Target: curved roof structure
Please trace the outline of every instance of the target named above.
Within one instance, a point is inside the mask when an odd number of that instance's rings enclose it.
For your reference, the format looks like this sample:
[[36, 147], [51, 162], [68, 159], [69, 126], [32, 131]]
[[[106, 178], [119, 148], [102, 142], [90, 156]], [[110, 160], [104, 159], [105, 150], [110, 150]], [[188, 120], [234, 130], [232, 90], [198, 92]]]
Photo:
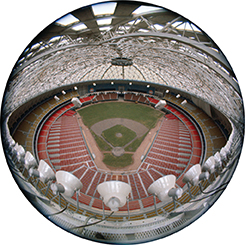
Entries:
[[[111, 1], [88, 6], [72, 11], [52, 23], [33, 39], [18, 59], [11, 73], [4, 95], [2, 113], [2, 136], [8, 163], [22, 190], [27, 193], [35, 206], [55, 223], [74, 234], [97, 241], [107, 242], [128, 243], [143, 242], [164, 237], [185, 227], [203, 214], [217, 199], [229, 181], [236, 167], [243, 141], [244, 116], [242, 95], [235, 74], [219, 47], [197, 26], [189, 20], [178, 14], [161, 7], [140, 2], [122, 1]], [[169, 131], [173, 138], [178, 137], [180, 151], [177, 164], [171, 170], [161, 172], [155, 162], [160, 161], [156, 155], [162, 155], [163, 147], [159, 149], [151, 145], [136, 171], [115, 173], [96, 167], [94, 157], [85, 134], [81, 133], [75, 119], [70, 121], [65, 117], [74, 116], [69, 96], [77, 96], [83, 105], [114, 99], [114, 94], [118, 94], [126, 100], [141, 102], [156, 108], [161, 99], [166, 99], [167, 103], [162, 104], [162, 112], [166, 114], [166, 128], [159, 128], [157, 132], [160, 136]], [[40, 176], [33, 166], [32, 177], [25, 169], [25, 151], [33, 154], [38, 161], [43, 159], [49, 163], [45, 167], [55, 172], [69, 169], [77, 177], [75, 182], [79, 188], [71, 187], [72, 198], [61, 197], [66, 188], [57, 181], [53, 186], [57, 196], [48, 194], [49, 186], [40, 184], [37, 180]], [[56, 139], [64, 129], [69, 133], [65, 123], [75, 128], [78, 140], [81, 144], [69, 150], [76, 154], [76, 147], [81, 147], [84, 154], [83, 164], [73, 163], [69, 166], [61, 165], [63, 149]], [[130, 185], [130, 200], [117, 191], [109, 191], [118, 194], [104, 204], [93, 188], [104, 180], [112, 179], [111, 188], [114, 189], [115, 180], [125, 182]], [[152, 190], [149, 195], [147, 187], [159, 177], [168, 173], [176, 175], [176, 183], [171, 184], [171, 191]], [[203, 175], [190, 171], [186, 183], [183, 177], [196, 163]], [[122, 84], [128, 87], [135, 83], [135, 91], [128, 89], [128, 93], [119, 89]], [[108, 92], [108, 84], [119, 84], [118, 91]], [[206, 193], [193, 182], [191, 178], [196, 178], [206, 189]], [[162, 196], [168, 200], [166, 206], [162, 206], [160, 201]], [[176, 153], [171, 149], [165, 149], [171, 158]], [[59, 152], [52, 148], [52, 143], [59, 148]], [[93, 92], [96, 85], [101, 91]], [[109, 214], [108, 207], [112, 207], [113, 212]], [[46, 137], [44, 146], [41, 137]], [[155, 140], [165, 144], [156, 136]], [[206, 180], [208, 174], [213, 177]], [[184, 197], [180, 200], [182, 193], [183, 188]], [[180, 188], [172, 188], [175, 184]], [[217, 143], [220, 138], [223, 143]], [[47, 187], [47, 193], [42, 192]], [[81, 186], [79, 180], [83, 181]]]
[[[30, 90], [33, 97], [40, 93], [40, 87], [42, 92], [69, 84], [107, 79], [123, 79], [144, 81], [164, 85], [170, 88], [177, 88], [210, 103], [228, 116], [237, 115], [235, 120], [240, 120], [239, 113], [242, 104], [240, 90], [231, 67], [215, 43], [201, 30], [188, 20], [177, 14], [162, 8], [149, 6], [138, 2], [110, 2], [86, 7], [75, 11], [64, 16], [50, 25], [35, 38], [19, 58], [10, 79], [10, 88], [14, 87], [14, 94], [5, 95], [19, 99], [13, 102], [14, 106], [20, 105], [30, 98]], [[121, 57], [133, 60], [131, 66], [114, 66], [111, 60]], [[28, 94], [28, 98], [23, 97], [24, 101], [20, 100], [18, 96], [23, 95], [23, 91]], [[112, 9], [109, 14], [100, 9]]]

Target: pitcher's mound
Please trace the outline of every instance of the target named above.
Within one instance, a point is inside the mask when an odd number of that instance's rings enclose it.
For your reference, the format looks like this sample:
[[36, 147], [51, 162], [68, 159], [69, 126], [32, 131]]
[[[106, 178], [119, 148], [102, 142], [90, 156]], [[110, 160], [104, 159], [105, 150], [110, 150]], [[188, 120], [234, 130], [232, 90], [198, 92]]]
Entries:
[[116, 133], [116, 137], [121, 138], [122, 136], [122, 134], [120, 133]]
[[113, 155], [118, 157], [123, 155], [125, 151], [124, 150], [122, 147], [115, 147], [114, 149], [113, 147], [112, 153]]

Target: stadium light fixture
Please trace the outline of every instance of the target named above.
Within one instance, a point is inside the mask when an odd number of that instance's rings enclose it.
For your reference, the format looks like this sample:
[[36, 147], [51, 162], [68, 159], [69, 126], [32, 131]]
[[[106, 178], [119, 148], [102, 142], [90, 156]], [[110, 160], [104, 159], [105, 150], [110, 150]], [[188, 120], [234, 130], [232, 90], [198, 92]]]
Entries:
[[87, 27], [84, 23], [80, 23], [78, 24], [77, 24], [71, 28], [74, 29], [72, 30], [79, 31], [87, 29]]
[[181, 196], [183, 192], [183, 190], [176, 190], [179, 188], [175, 188], [176, 178], [174, 175], [168, 175], [160, 178], [153, 182], [148, 188], [148, 192], [153, 195], [154, 201], [155, 211], [157, 215], [156, 201], [155, 197], [157, 196], [160, 201], [164, 203], [170, 202], [172, 197], [174, 201], [175, 204], [175, 200]]
[[27, 151], [25, 155], [24, 163], [24, 167], [28, 170], [31, 170], [29, 169], [34, 168], [38, 166], [37, 163], [37, 162], [33, 155], [28, 151]]
[[38, 168], [36, 169], [32, 168], [29, 170], [29, 174], [30, 176], [34, 176], [38, 178], [36, 185], [37, 186], [39, 182], [40, 179], [44, 184], [48, 183], [48, 184], [45, 195], [45, 197], [48, 193], [51, 183], [56, 180], [55, 174], [53, 170], [44, 160], [40, 160], [39, 163]]
[[[216, 164], [214, 156], [210, 156], [205, 162], [202, 167], [202, 171], [205, 172], [207, 171], [211, 174], [215, 173], [216, 171], [216, 169], [215, 164]], [[216, 178], [215, 174], [214, 174], [214, 178]]]
[[20, 145], [19, 145], [17, 142], [13, 148], [13, 155], [16, 157], [17, 161], [21, 163], [22, 162], [24, 162], [25, 152], [24, 148]]
[[75, 97], [71, 99], [71, 101], [74, 105], [75, 108], [80, 108], [82, 106], [82, 102], [76, 97]]
[[57, 102], [60, 100], [58, 96], [55, 95], [54, 98], [56, 101]]
[[199, 164], [195, 164], [197, 165], [192, 166], [185, 174], [182, 180], [185, 183], [187, 183], [187, 185], [190, 197], [193, 198], [193, 196], [190, 189], [190, 184], [194, 186], [198, 184], [199, 180], [199, 177], [201, 173], [201, 165]]
[[[102, 183], [97, 186], [97, 190], [101, 197], [104, 204], [110, 208], [114, 212], [118, 211], [119, 207], [123, 207], [126, 203], [130, 193], [132, 190], [130, 185], [124, 182], [118, 181], [107, 181]], [[104, 212], [104, 205], [103, 207], [103, 214]]]
[[37, 169], [32, 168], [29, 170], [29, 174], [32, 176], [38, 177], [42, 182], [46, 184], [47, 182], [56, 180], [55, 174], [51, 167], [43, 160], [41, 160], [40, 159], [39, 164]]
[[110, 25], [112, 21], [112, 20], [111, 16], [110, 18], [105, 18], [97, 19], [97, 23], [99, 26]]
[[71, 198], [76, 192], [77, 208], [78, 211], [79, 207], [79, 198], [78, 200], [79, 191], [82, 189], [83, 185], [78, 178], [71, 173], [66, 171], [61, 170], [57, 172], [56, 173], [56, 183], [51, 184], [51, 189], [55, 195], [60, 194], [64, 195], [66, 197]]
[[181, 105], [187, 105], [187, 100], [183, 100], [181, 103]]
[[14, 148], [14, 154], [17, 160], [17, 163], [22, 164], [24, 164], [25, 160], [25, 149], [22, 147], [24, 146], [22, 146], [17, 143]]
[[164, 108], [167, 104], [168, 103], [164, 100], [160, 100], [155, 106], [155, 108], [160, 110]]

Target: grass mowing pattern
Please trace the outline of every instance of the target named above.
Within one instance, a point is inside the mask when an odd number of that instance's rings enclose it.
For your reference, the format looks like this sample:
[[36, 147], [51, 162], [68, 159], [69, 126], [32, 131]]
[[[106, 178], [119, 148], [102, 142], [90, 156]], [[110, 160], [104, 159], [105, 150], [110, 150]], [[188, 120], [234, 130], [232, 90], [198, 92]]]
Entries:
[[124, 102], [105, 102], [93, 105], [81, 109], [79, 112], [85, 125], [90, 128], [94, 124], [103, 120], [111, 118], [125, 118], [129, 119], [134, 120], [145, 125], [149, 129], [155, 127], [157, 120], [163, 115], [159, 111], [152, 108], [148, 106], [143, 105], [129, 102], [130, 103]]
[[[124, 146], [131, 141], [137, 136], [135, 132], [122, 125], [117, 125], [115, 126], [110, 128], [102, 132], [102, 136], [110, 143], [115, 147], [122, 147]], [[121, 133], [122, 135], [122, 137], [117, 137], [116, 135], [117, 133]]]
[[109, 153], [105, 153], [104, 156], [103, 162], [107, 165], [112, 167], [119, 168], [125, 167], [131, 165], [133, 161], [132, 156], [132, 154], [125, 154], [119, 157], [117, 157]]

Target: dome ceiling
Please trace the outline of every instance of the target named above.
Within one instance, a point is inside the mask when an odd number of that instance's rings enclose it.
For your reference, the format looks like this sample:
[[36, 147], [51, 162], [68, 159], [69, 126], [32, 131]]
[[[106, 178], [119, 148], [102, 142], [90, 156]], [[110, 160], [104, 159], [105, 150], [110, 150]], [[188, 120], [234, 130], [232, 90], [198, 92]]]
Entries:
[[[81, 8], [64, 16], [50, 25], [33, 40], [20, 57], [10, 77], [8, 93], [5, 98], [11, 98], [11, 104], [6, 103], [7, 110], [13, 110], [30, 99], [40, 94], [40, 90], [44, 93], [58, 87], [89, 81], [122, 79], [147, 82], [164, 85], [169, 88], [176, 88], [181, 91], [187, 92], [208, 102], [229, 117], [233, 116], [240, 121], [240, 111], [242, 107], [242, 101], [238, 84], [230, 66], [220, 50], [209, 37], [191, 22], [175, 13], [162, 8], [151, 6], [137, 2], [109, 2]], [[127, 66], [113, 65], [112, 60], [117, 58], [131, 59], [132, 64]]]

